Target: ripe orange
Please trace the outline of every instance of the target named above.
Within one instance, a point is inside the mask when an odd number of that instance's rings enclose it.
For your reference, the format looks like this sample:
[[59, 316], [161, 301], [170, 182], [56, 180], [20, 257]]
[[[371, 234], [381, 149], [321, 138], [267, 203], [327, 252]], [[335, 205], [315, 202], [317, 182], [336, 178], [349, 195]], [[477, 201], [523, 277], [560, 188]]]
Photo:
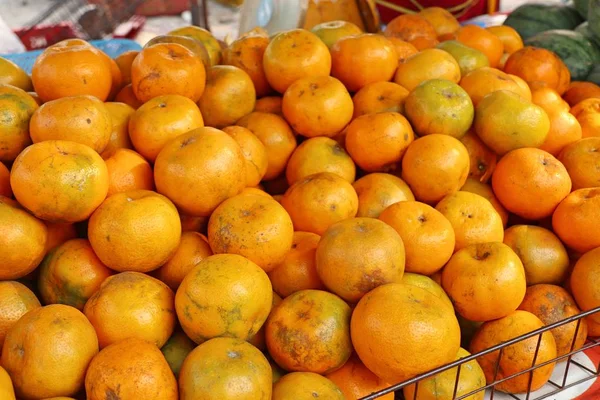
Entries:
[[126, 149], [116, 149], [104, 159], [108, 170], [109, 178], [109, 183], [108, 196], [118, 193], [134, 190], [154, 190], [154, 184], [152, 167], [142, 156], [132, 150]]
[[317, 35], [326, 45], [330, 49], [339, 40], [345, 37], [357, 35], [363, 33], [361, 29], [358, 26], [351, 22], [343, 20], [336, 20], [332, 21], [328, 21], [317, 24], [311, 28], [311, 32]]
[[511, 54], [519, 50], [524, 47], [523, 41], [521, 37], [517, 31], [513, 28], [507, 25], [500, 25], [496, 26], [487, 27], [486, 30], [499, 38], [503, 45], [503, 49], [504, 53]]
[[572, 107], [586, 99], [593, 98], [600, 98], [600, 86], [594, 83], [590, 82], [581, 82], [573, 81], [569, 86], [567, 90], [563, 95], [564, 99], [570, 107]]
[[130, 50], [122, 53], [114, 59], [121, 73], [121, 80], [123, 86], [131, 84], [131, 67], [133, 62], [135, 58], [140, 52], [136, 50]]
[[133, 91], [132, 84], [128, 84], [121, 89], [117, 94], [114, 99], [115, 102], [119, 102], [124, 103], [135, 109], [139, 108], [144, 103], [138, 99]]
[[358, 211], [356, 216], [361, 217], [365, 217], [378, 218], [381, 213], [389, 206], [398, 202], [414, 200], [414, 196], [409, 187], [403, 180], [394, 175], [383, 173], [371, 173], [364, 176], [355, 182], [353, 186], [358, 196]]
[[394, 77], [394, 82], [411, 91], [420, 84], [430, 79], [444, 79], [449, 80], [455, 83], [459, 82], [461, 78], [460, 67], [456, 60], [448, 53], [439, 49], [426, 49], [410, 57], [403, 62], [399, 64]]
[[460, 86], [468, 93], [472, 100], [475, 107], [489, 94], [501, 90], [505, 90], [513, 92], [521, 96], [526, 100], [529, 100], [528, 95], [531, 97], [531, 93], [528, 89], [524, 90], [514, 78], [498, 69], [487, 67], [482, 67], [466, 74], [460, 81]]
[[546, 49], [527, 46], [511, 54], [504, 66], [504, 71], [509, 74], [516, 75], [525, 80], [532, 89], [546, 86], [555, 90], [561, 95], [567, 90], [570, 80], [570, 76], [569, 71], [561, 59], [554, 53]]
[[582, 101], [571, 108], [570, 112], [576, 117], [582, 128], [582, 137], [586, 138], [587, 137], [600, 136], [600, 98], [591, 98]]
[[210, 64], [214, 66], [221, 63], [221, 46], [218, 40], [206, 29], [194, 25], [190, 26], [181, 27], [167, 33], [167, 35], [182, 36], [191, 38], [201, 43], [207, 52], [210, 60]]
[[418, 15], [427, 20], [434, 28], [438, 37], [454, 34], [461, 27], [457, 20], [449, 11], [444, 8], [438, 7], [428, 7], [419, 11]]
[[442, 287], [442, 285], [432, 278], [436, 275], [441, 275], [441, 271], [431, 274], [431, 277], [415, 273], [405, 272], [405, 273], [400, 281], [394, 283], [402, 283], [408, 285], [416, 286], [421, 288], [429, 292], [442, 300], [450, 311], [454, 312], [454, 308], [452, 303], [450, 299]]
[[546, 86], [537, 88], [532, 91], [532, 97], [531, 101], [535, 104], [541, 107], [548, 113], [558, 110], [565, 111], [569, 111], [569, 105], [561, 96], [556, 90]]
[[456, 32], [456, 39], [460, 42], [484, 53], [487, 57], [492, 68], [498, 67], [501, 58], [504, 52], [504, 45], [502, 40], [497, 36], [491, 32], [479, 26], [470, 24], [462, 27]]
[[161, 351], [175, 377], [178, 378], [181, 367], [185, 359], [196, 346], [194, 342], [186, 336], [184, 332], [180, 329], [177, 328], [167, 342], [161, 347]]
[[351, 183], [355, 181], [356, 168], [352, 159], [338, 142], [332, 139], [324, 137], [317, 137], [306, 140], [300, 144], [292, 154], [287, 164], [286, 171], [287, 182], [291, 185], [309, 176], [317, 173], [328, 172], [336, 174]]
[[132, 149], [133, 147], [129, 135], [128, 126], [130, 117], [135, 111], [132, 107], [124, 103], [116, 102], [109, 102], [104, 104], [110, 115], [111, 123], [111, 132], [108, 144], [100, 155], [104, 158], [114, 150], [120, 148]]
[[273, 400], [302, 399], [321, 398], [331, 400], [340, 400], [347, 399], [339, 388], [330, 380], [318, 374], [310, 372], [294, 372], [283, 375], [273, 386]]
[[486, 146], [472, 130], [469, 130], [466, 135], [461, 138], [461, 141], [466, 148], [469, 154], [470, 163], [470, 169], [468, 177], [479, 181], [485, 183], [490, 179], [496, 166], [498, 157], [495, 152], [494, 152]]
[[29, 130], [29, 125], [32, 115], [38, 106], [34, 98], [24, 91], [18, 88], [4, 84], [0, 84], [0, 106], [3, 111], [3, 117], [0, 121], [0, 162], [12, 162], [26, 147], [32, 143]]
[[398, 58], [399, 63], [403, 63], [407, 59], [412, 56], [418, 53], [419, 51], [414, 45], [408, 42], [403, 40], [396, 37], [386, 37], [393, 45], [396, 51]]
[[576, 142], [582, 138], [582, 129], [580, 124], [576, 118], [567, 110], [562, 111], [551, 111], [547, 113], [550, 119], [550, 129], [547, 138], [540, 148], [550, 153], [555, 156], [558, 156], [565, 147], [570, 144]]
[[21, 283], [14, 281], [4, 280], [0, 282], [0, 349], [4, 342], [6, 335], [16, 322], [24, 315], [30, 311], [41, 307], [40, 302], [31, 290]]
[[33, 88], [30, 76], [20, 67], [12, 61], [4, 58], [0, 57], [0, 84], [5, 84], [10, 85], [16, 87], [25, 91], [32, 91]]
[[[598, 261], [600, 258], [600, 250], [596, 248], [582, 255], [576, 263], [571, 274], [570, 283], [573, 292], [573, 296], [577, 302], [582, 311], [587, 311], [600, 306], [600, 293], [598, 289]], [[597, 336], [600, 324], [600, 315], [596, 313], [587, 317], [588, 333], [591, 336]]]
[[206, 71], [212, 66], [210, 56], [207, 49], [201, 41], [191, 37], [185, 36], [167, 34], [156, 36], [147, 42], [143, 47], [146, 48], [159, 43], [174, 43], [179, 44], [185, 47], [197, 56], [202, 62]]
[[464, 185], [460, 190], [477, 194], [483, 197], [489, 201], [500, 216], [502, 220], [504, 226], [506, 226], [508, 222], [509, 216], [508, 212], [500, 202], [495, 195], [490, 184], [481, 182], [471, 178], [468, 178]]
[[391, 112], [402, 113], [404, 110], [404, 102], [409, 93], [404, 87], [392, 82], [374, 82], [363, 87], [353, 96], [354, 110], [354, 118], [367, 114], [383, 112]]
[[256, 100], [254, 111], [259, 112], [276, 114], [282, 116], [282, 96], [267, 96]]
[[442, 42], [435, 47], [450, 53], [459, 65], [462, 78], [463, 77], [475, 70], [485, 67], [489, 67], [489, 61], [486, 55], [482, 52], [466, 45], [456, 40], [448, 40]]
[[560, 153], [559, 158], [567, 170], [572, 181], [574, 190], [585, 188], [596, 187], [600, 186], [600, 171], [597, 167], [600, 163], [600, 137], [589, 137], [577, 141], [566, 146]]
[[398, 16], [388, 23], [384, 31], [384, 35], [387, 37], [395, 37], [413, 44], [418, 50], [422, 50], [427, 47], [434, 47], [432, 46], [427, 46], [423, 47], [422, 44], [429, 43], [437, 39], [438, 34], [434, 25], [427, 16], [419, 14], [406, 14]]
[[[389, 387], [389, 384], [378, 377], [365, 366], [356, 354], [353, 354], [347, 362], [338, 370], [326, 375], [327, 378], [337, 385], [344, 395], [346, 400], [356, 400]], [[378, 397], [383, 400], [393, 400], [395, 394], [392, 393]]]
[[576, 189], [562, 201], [555, 210], [552, 219], [553, 230], [566, 246], [580, 253], [586, 252], [600, 246], [600, 237], [594, 233], [597, 229], [600, 223], [600, 189], [596, 188]]

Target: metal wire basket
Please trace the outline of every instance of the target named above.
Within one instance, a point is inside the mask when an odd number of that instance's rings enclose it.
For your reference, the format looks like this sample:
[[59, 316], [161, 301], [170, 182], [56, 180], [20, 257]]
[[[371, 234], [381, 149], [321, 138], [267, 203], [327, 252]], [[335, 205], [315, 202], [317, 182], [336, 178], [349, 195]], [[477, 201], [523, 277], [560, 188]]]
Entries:
[[[440, 373], [455, 368], [456, 374], [452, 400], [461, 400], [483, 391], [489, 391], [489, 399], [493, 400], [498, 393], [496, 386], [501, 383], [524, 374], [529, 374], [529, 386], [526, 392], [519, 395], [503, 393], [503, 395], [516, 400], [540, 400], [549, 398], [576, 386], [600, 376], [600, 362], [591, 368], [575, 360], [575, 356], [593, 348], [600, 346], [600, 338], [589, 338], [581, 348], [574, 350], [575, 340], [578, 334], [582, 319], [600, 311], [599, 307], [543, 327], [505, 342], [420, 375], [365, 397], [359, 400], [373, 400], [390, 393], [395, 393], [396, 399], [413, 400], [417, 399], [419, 383]], [[479, 357], [496, 352], [498, 361], [495, 365], [495, 375], [493, 381], [478, 389], [462, 395], [457, 395], [461, 369], [465, 364]], [[537, 337], [537, 342], [531, 367], [509, 376], [498, 379], [499, 364], [503, 351], [508, 347], [514, 344]], [[571, 352], [536, 365], [538, 353], [541, 342], [542, 334], [570, 323], [576, 323], [576, 327], [571, 340]], [[559, 379], [550, 379], [543, 390], [531, 391], [533, 371], [553, 363], [564, 363], [564, 371]], [[569, 374], [575, 367], [584, 371], [586, 376], [576, 380], [569, 380]], [[405, 399], [402, 393], [403, 388], [415, 384], [414, 397]]]

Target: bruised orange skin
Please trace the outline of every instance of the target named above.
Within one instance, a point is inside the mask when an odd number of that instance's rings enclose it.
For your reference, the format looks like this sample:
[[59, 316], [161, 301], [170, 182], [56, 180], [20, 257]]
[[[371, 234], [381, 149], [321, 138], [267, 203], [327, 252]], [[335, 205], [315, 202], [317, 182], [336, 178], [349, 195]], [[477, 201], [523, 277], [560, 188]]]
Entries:
[[392, 82], [375, 82], [365, 86], [356, 93], [353, 98], [354, 108], [354, 118], [367, 114], [387, 111], [401, 113], [404, 111], [404, 102], [409, 93], [404, 87]]

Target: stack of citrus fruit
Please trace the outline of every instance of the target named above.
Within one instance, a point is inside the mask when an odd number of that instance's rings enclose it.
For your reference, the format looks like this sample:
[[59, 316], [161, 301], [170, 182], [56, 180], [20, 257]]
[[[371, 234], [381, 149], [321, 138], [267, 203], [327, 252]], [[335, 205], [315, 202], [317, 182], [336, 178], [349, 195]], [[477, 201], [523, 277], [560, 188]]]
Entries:
[[[209, 32], [191, 26], [158, 38], [138, 52], [124, 53], [114, 60], [82, 40], [68, 40], [48, 48], [36, 60], [31, 77], [5, 59], [0, 64], [0, 390], [2, 399], [86, 398], [90, 400], [251, 399], [356, 399], [600, 304], [600, 87], [570, 81], [568, 70], [559, 58], [547, 50], [525, 47], [517, 33], [509, 27], [461, 27], [444, 9], [430, 8], [416, 15], [397, 17], [382, 34], [365, 34], [349, 23], [337, 22], [270, 35], [257, 28], [223, 48]], [[514, 345], [501, 354], [490, 353], [463, 365], [455, 393], [456, 369], [442, 373], [404, 391], [411, 399], [439, 399], [461, 396], [530, 367], [534, 360], [544, 368], [504, 381], [497, 389], [516, 394], [545, 385], [555, 365], [550, 360], [581, 347], [588, 336], [600, 335], [600, 316], [591, 316], [575, 331], [575, 322], [540, 336]]]

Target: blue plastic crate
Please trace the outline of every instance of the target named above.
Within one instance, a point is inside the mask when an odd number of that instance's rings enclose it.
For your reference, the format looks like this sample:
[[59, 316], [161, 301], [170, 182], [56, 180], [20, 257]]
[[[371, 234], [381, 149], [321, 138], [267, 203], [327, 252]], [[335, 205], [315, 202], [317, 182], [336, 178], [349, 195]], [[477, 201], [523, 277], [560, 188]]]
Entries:
[[[90, 44], [106, 53], [109, 57], [114, 58], [127, 51], [134, 50], [140, 50], [142, 47], [135, 41], [127, 39], [111, 39], [109, 40], [94, 40], [89, 42]], [[30, 75], [34, 62], [38, 55], [42, 53], [43, 50], [37, 50], [29, 52], [3, 55], [0, 56], [14, 62]]]

